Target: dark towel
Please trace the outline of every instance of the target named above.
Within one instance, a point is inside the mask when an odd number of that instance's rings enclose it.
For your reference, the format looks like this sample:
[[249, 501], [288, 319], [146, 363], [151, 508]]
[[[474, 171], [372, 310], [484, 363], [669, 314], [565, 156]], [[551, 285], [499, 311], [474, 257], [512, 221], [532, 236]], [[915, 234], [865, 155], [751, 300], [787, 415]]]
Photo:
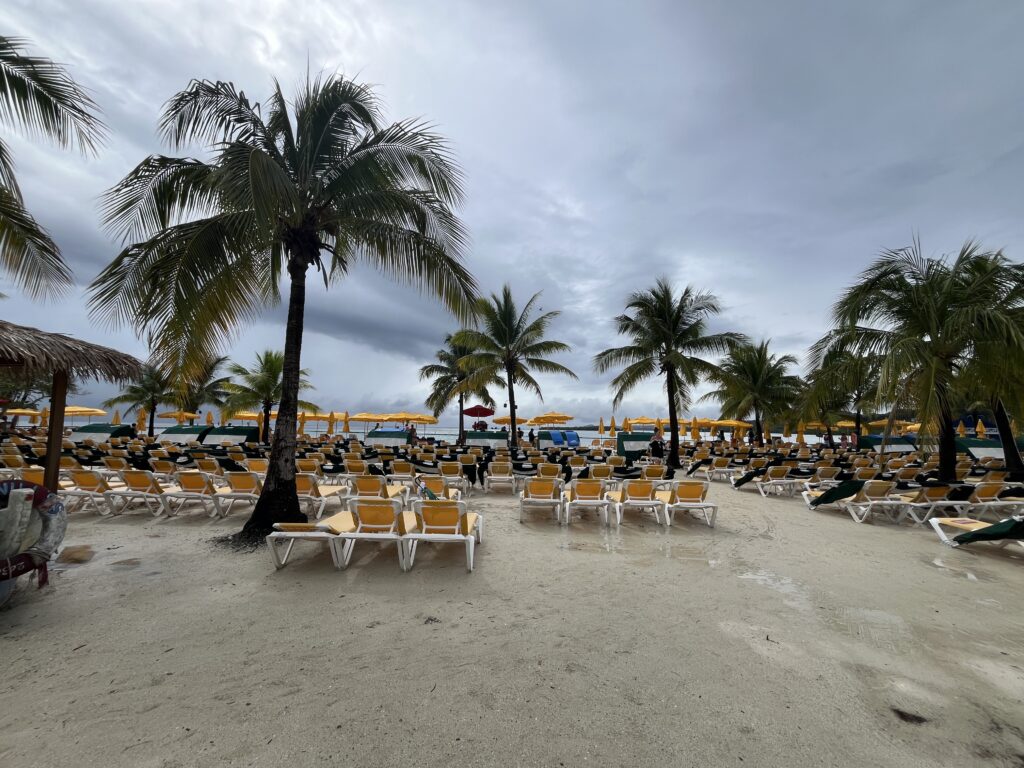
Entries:
[[810, 506], [815, 507], [855, 496], [865, 486], [865, 481], [850, 480], [828, 489], [820, 496], [810, 502]]
[[958, 544], [967, 544], [977, 541], [1018, 540], [1024, 540], [1024, 520], [1019, 520], [1011, 517], [980, 530], [962, 533], [953, 539]]

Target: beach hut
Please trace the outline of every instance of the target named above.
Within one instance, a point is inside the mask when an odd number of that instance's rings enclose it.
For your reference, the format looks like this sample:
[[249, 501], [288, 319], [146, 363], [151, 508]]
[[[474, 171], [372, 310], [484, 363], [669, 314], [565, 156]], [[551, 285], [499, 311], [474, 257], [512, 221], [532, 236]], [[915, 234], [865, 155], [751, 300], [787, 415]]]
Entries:
[[109, 348], [79, 340], [63, 334], [50, 333], [0, 320], [0, 365], [26, 376], [47, 375], [51, 380], [50, 414], [44, 477], [44, 483], [52, 492], [57, 490], [60, 459], [61, 455], [68, 384], [70, 378], [97, 379], [121, 385], [141, 376], [143, 364], [132, 356]]

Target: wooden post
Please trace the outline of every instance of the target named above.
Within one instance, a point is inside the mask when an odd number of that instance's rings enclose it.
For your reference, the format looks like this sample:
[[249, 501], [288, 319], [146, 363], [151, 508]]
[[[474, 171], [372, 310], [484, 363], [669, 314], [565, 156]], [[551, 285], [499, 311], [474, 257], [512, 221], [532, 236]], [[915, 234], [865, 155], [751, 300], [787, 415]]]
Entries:
[[68, 371], [58, 370], [53, 373], [50, 407], [51, 410], [45, 463], [44, 484], [47, 489], [54, 492], [58, 491], [58, 484], [60, 460], [62, 451], [64, 419], [68, 384]]

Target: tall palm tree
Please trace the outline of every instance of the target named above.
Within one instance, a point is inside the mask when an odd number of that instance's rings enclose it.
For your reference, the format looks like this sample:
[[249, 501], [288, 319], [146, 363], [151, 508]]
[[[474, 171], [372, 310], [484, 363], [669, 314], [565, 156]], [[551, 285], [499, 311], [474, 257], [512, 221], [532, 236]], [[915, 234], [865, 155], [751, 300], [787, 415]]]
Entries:
[[861, 434], [864, 413], [877, 412], [882, 404], [878, 400], [878, 386], [882, 360], [878, 354], [855, 354], [848, 349], [833, 347], [822, 357], [818, 366], [811, 369], [807, 376], [806, 386], [802, 399], [802, 414], [825, 423], [828, 442], [832, 445], [832, 425], [840, 419], [852, 418], [857, 436]]
[[702, 400], [718, 400], [724, 417], [738, 419], [753, 417], [754, 428], [751, 438], [763, 446], [764, 425], [792, 410], [800, 395], [802, 383], [798, 376], [788, 374], [788, 368], [797, 362], [793, 355], [775, 355], [769, 351], [769, 339], [756, 344], [746, 343], [734, 345], [709, 378], [717, 388], [703, 396]]
[[[468, 394], [480, 400], [485, 405], [494, 407], [494, 402], [489, 392], [487, 383], [478, 383], [473, 389], [466, 386], [471, 374], [460, 364], [460, 360], [470, 354], [473, 349], [453, 343], [453, 336], [449, 334], [444, 339], [445, 346], [434, 354], [437, 362], [421, 367], [419, 374], [421, 380], [432, 379], [431, 391], [425, 402], [436, 418], [457, 398], [459, 411], [459, 426], [458, 441], [461, 445], [465, 440], [464, 416], [465, 398]], [[489, 384], [498, 384], [492, 380]]]
[[104, 402], [104, 407], [113, 407], [119, 405], [126, 405], [125, 413], [135, 410], [145, 409], [148, 415], [148, 436], [154, 437], [155, 417], [158, 405], [177, 404], [177, 394], [168, 376], [158, 367], [150, 364], [145, 366], [139, 379], [129, 385], [118, 395]]
[[295, 488], [294, 460], [307, 272], [313, 267], [327, 283], [343, 278], [355, 264], [365, 263], [389, 276], [433, 293], [462, 320], [471, 317], [477, 289], [461, 258], [467, 235], [452, 209], [462, 198], [462, 176], [444, 139], [416, 120], [385, 124], [371, 89], [339, 76], [309, 78], [292, 103], [287, 102], [278, 85], [264, 106], [253, 102], [231, 83], [195, 81], [166, 104], [161, 124], [163, 136], [176, 150], [194, 142], [208, 145], [210, 160], [151, 155], [105, 195], [104, 217], [110, 229], [121, 236], [127, 246], [91, 285], [93, 311], [108, 321], [133, 325], [139, 333], [151, 333], [163, 358], [191, 361], [217, 348], [241, 324], [280, 299], [279, 282], [288, 275], [288, 313], [284, 344], [284, 379], [269, 468], [262, 494], [241, 535], [251, 540], [262, 536], [278, 521], [302, 519]]
[[693, 390], [702, 378], [714, 372], [717, 367], [702, 356], [724, 352], [743, 338], [737, 333], [708, 333], [708, 319], [721, 311], [718, 301], [711, 293], [697, 291], [688, 285], [677, 295], [667, 278], [659, 278], [651, 289], [632, 293], [626, 304], [627, 312], [615, 318], [618, 333], [630, 338], [630, 343], [625, 346], [607, 349], [596, 355], [593, 362], [596, 372], [603, 373], [617, 367], [623, 370], [610, 382], [614, 393], [613, 405], [617, 407], [628, 393], [646, 379], [657, 376], [664, 376], [668, 405], [670, 437], [669, 466], [679, 467], [679, 411], [689, 409]]
[[[283, 400], [285, 356], [281, 351], [268, 350], [257, 354], [255, 364], [248, 367], [232, 361], [228, 366], [228, 371], [234, 379], [223, 382], [221, 386], [227, 394], [225, 409], [229, 414], [251, 410], [263, 410], [263, 423], [259, 441], [268, 443], [272, 408]], [[305, 368], [300, 370], [299, 391], [313, 388], [308, 379], [309, 373]], [[310, 402], [299, 400], [297, 404], [305, 410], [318, 411], [318, 406]], [[277, 424], [278, 431], [285, 416], [279, 410]]]
[[193, 368], [182, 371], [179, 387], [178, 404], [184, 411], [197, 412], [204, 405], [223, 407], [229, 394], [225, 386], [230, 382], [230, 376], [220, 376], [221, 369], [228, 363], [228, 358], [224, 356], [210, 355], [197, 363]]
[[541, 293], [534, 294], [520, 312], [508, 284], [504, 284], [500, 295], [493, 293], [489, 299], [479, 299], [476, 309], [479, 327], [460, 330], [453, 337], [453, 343], [473, 349], [471, 353], [463, 357], [460, 363], [469, 374], [467, 386], [472, 389], [495, 382], [507, 389], [510, 414], [509, 444], [514, 447], [517, 443], [516, 386], [530, 390], [543, 401], [541, 389], [532, 372], [560, 374], [576, 379], [576, 375], [564, 365], [548, 359], [549, 355], [571, 351], [569, 345], [557, 340], [546, 339], [545, 335], [552, 320], [559, 315], [559, 311], [551, 311], [534, 316], [534, 310]]
[[[49, 139], [64, 149], [76, 145], [85, 153], [94, 153], [104, 137], [105, 128], [97, 116], [98, 108], [84, 89], [77, 84], [63, 67], [46, 58], [30, 56], [25, 51], [25, 41], [19, 38], [0, 36], [0, 121], [29, 137]], [[15, 173], [14, 161], [6, 144], [0, 138], [0, 264], [14, 282], [34, 298], [63, 293], [72, 284], [71, 271], [63, 259], [56, 243], [25, 207]]]
[[975, 243], [967, 241], [955, 257], [927, 258], [922, 255], [919, 240], [909, 247], [886, 251], [862, 273], [860, 281], [846, 291], [833, 308], [834, 331], [817, 343], [811, 353], [818, 359], [834, 345], [848, 346], [855, 354], [880, 354], [882, 361], [877, 397], [898, 407], [914, 406], [926, 433], [931, 423], [938, 423], [939, 478], [948, 482], [955, 480], [956, 446], [954, 416], [962, 391], [962, 374], [980, 348], [1002, 349], [1004, 355], [1017, 355], [1024, 347], [1024, 330], [1021, 321], [1024, 310], [1024, 268], [1007, 260], [1000, 252], [985, 252]]

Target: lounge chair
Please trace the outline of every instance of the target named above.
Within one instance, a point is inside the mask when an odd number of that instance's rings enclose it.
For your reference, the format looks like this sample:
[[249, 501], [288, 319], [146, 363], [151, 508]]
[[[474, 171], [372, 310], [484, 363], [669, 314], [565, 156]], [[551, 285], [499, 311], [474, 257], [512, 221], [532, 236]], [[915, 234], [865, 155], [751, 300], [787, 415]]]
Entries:
[[515, 492], [515, 478], [512, 472], [512, 463], [505, 461], [492, 461], [489, 467], [483, 483], [485, 492], [489, 492], [496, 486], [507, 487], [510, 492]]
[[523, 522], [526, 509], [551, 509], [557, 522], [561, 522], [562, 488], [562, 480], [558, 478], [529, 478], [525, 482], [519, 496], [520, 522]]
[[112, 514], [111, 506], [105, 494], [116, 490], [123, 489], [123, 484], [119, 483], [112, 485], [98, 470], [74, 470], [71, 474], [72, 486], [61, 491], [61, 497], [70, 500], [78, 500], [77, 504], [67, 504], [67, 513], [71, 513], [75, 509], [91, 509], [103, 517]]
[[262, 481], [256, 473], [247, 471], [231, 471], [225, 472], [224, 477], [228, 484], [228, 490], [220, 489], [219, 494], [221, 501], [227, 501], [227, 506], [223, 510], [223, 516], [228, 516], [231, 512], [236, 501], [248, 502], [254, 506], [258, 501], [263, 489]]
[[902, 508], [904, 516], [908, 516], [919, 525], [923, 525], [940, 510], [949, 510], [954, 514], [962, 514], [970, 506], [969, 502], [950, 501], [948, 497], [953, 486], [925, 486], [918, 489], [915, 493], [904, 494], [899, 497], [905, 502]]
[[612, 502], [606, 497], [608, 490], [606, 483], [600, 479], [577, 479], [564, 491], [563, 502], [562, 523], [568, 525], [571, 521], [572, 513], [577, 510], [594, 509], [598, 511], [603, 525], [609, 525], [609, 508]]
[[662, 513], [664, 509], [664, 502], [657, 497], [657, 487], [654, 481], [648, 480], [633, 479], [625, 481], [620, 490], [610, 491], [606, 494], [606, 499], [615, 504], [616, 518], [617, 524], [621, 525], [626, 509], [636, 509], [642, 511], [648, 509], [653, 510], [658, 524], [662, 523]]
[[802, 483], [802, 479], [790, 477], [791, 467], [787, 466], [772, 466], [767, 468], [764, 474], [753, 479], [754, 486], [762, 496], [766, 497], [770, 494], [783, 495], [793, 495]]
[[305, 502], [308, 510], [313, 512], [317, 520], [321, 518], [329, 501], [337, 499], [343, 508], [349, 495], [349, 488], [345, 486], [335, 486], [323, 487], [316, 475], [309, 473], [296, 473], [296, 488], [300, 504]]
[[416, 532], [418, 527], [415, 514], [407, 510], [403, 511], [402, 503], [396, 498], [388, 499], [363, 497], [350, 499], [349, 511], [355, 524], [354, 530], [344, 531], [330, 544], [335, 551], [336, 562], [341, 569], [347, 567], [351, 559], [355, 543], [359, 541], [393, 542], [396, 546], [399, 565], [401, 570], [407, 570], [406, 550], [402, 537]]
[[401, 485], [388, 485], [384, 477], [379, 475], [363, 475], [354, 478], [351, 485], [351, 498], [375, 498], [387, 500], [398, 499], [403, 506], [409, 498], [409, 487]]
[[903, 520], [905, 502], [902, 498], [892, 496], [896, 485], [888, 481], [871, 480], [866, 482], [858, 494], [841, 505], [857, 523], [862, 523], [877, 513], [881, 513], [893, 522], [898, 523]]
[[965, 516], [979, 518], [990, 513], [997, 519], [1021, 511], [1024, 507], [1024, 498], [1018, 498], [1000, 499], [1000, 494], [1010, 486], [1000, 483], [989, 483], [985, 482], [976, 486], [967, 502], [966, 508], [960, 513]]
[[[147, 510], [158, 516], [165, 512], [169, 514], [165, 493], [181, 490], [176, 486], [170, 485], [163, 485], [155, 476], [153, 472], [146, 470], [129, 470], [122, 473], [124, 488], [114, 488], [104, 494], [112, 514], [121, 514], [135, 502], [140, 501], [146, 506]], [[120, 508], [116, 503], [116, 499], [121, 499]]]
[[735, 471], [730, 457], [715, 457], [710, 465], [706, 465], [701, 469], [697, 470], [698, 473], [703, 473], [708, 482], [718, 479], [729, 479]]
[[[929, 522], [943, 543], [954, 548], [975, 541], [990, 541], [1000, 548], [1015, 543], [1024, 548], [1024, 516], [1011, 516], [995, 523], [964, 517], [956, 518], [932, 517]], [[950, 539], [943, 528], [949, 528], [960, 532], [954, 539]]]
[[281, 569], [286, 565], [296, 541], [309, 541], [327, 543], [335, 568], [341, 568], [334, 542], [342, 533], [355, 531], [356, 525], [353, 517], [347, 510], [314, 523], [274, 523], [274, 532], [268, 535], [266, 539], [270, 553], [276, 569]]
[[656, 497], [663, 502], [667, 524], [672, 526], [676, 512], [685, 512], [694, 513], [704, 520], [709, 527], [714, 527], [717, 515], [718, 508], [716, 504], [706, 501], [710, 483], [699, 481], [681, 481], [674, 484], [670, 490], [657, 492]]
[[[180, 513], [186, 503], [198, 501], [205, 512], [208, 507], [210, 517], [216, 517], [225, 515], [220, 500], [230, 493], [230, 489], [216, 486], [211, 475], [195, 470], [177, 473], [178, 489], [164, 492], [165, 508], [168, 515]], [[173, 501], [177, 501], [177, 507], [174, 506]]]
[[475, 554], [475, 546], [483, 542], [483, 518], [477, 513], [468, 511], [465, 502], [460, 501], [426, 500], [417, 500], [414, 504], [414, 511], [418, 528], [402, 536], [402, 544], [405, 549], [406, 569], [410, 569], [414, 563], [417, 547], [420, 542], [461, 543], [465, 545], [467, 571], [472, 572], [474, 568]]

